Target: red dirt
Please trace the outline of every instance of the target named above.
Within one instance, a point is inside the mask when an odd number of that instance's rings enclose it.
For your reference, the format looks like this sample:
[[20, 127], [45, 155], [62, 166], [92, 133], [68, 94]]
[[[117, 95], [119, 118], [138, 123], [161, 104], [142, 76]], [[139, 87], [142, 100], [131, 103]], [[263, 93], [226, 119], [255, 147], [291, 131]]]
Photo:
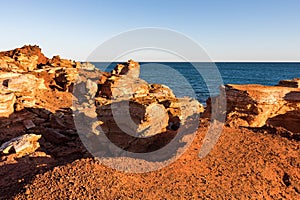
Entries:
[[[189, 149], [174, 163], [160, 170], [148, 173], [136, 174], [120, 172], [102, 165], [92, 158], [84, 158], [62, 166], [56, 167], [43, 174], [39, 174], [26, 184], [24, 188], [14, 199], [300, 199], [300, 170], [299, 141], [292, 140], [276, 135], [253, 132], [247, 129], [238, 129], [225, 127], [223, 132], [217, 144], [207, 157], [199, 159], [198, 154], [202, 141], [207, 129], [203, 127], [198, 130], [196, 137]], [[17, 173], [15, 170], [10, 173]]]

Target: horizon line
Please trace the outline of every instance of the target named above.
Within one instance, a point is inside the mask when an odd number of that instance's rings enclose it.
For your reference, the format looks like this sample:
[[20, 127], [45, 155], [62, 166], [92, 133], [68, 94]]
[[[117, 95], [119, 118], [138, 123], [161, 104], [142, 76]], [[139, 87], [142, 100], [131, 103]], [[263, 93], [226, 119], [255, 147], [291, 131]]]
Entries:
[[[174, 62], [181, 63], [194, 63], [192, 62], [199, 63], [300, 63], [300, 59], [299, 61], [284, 61], [280, 60], [270, 61], [263, 61], [239, 60], [220, 61], [181, 61], [183, 60], [177, 61], [159, 60], [133, 60], [136, 62], [157, 62], [164, 63], [162, 62], [176, 63]], [[115, 61], [78, 61], [81, 62], [95, 62], [112, 63], [118, 62], [123, 63], [129, 61], [127, 60], [117, 60]]]

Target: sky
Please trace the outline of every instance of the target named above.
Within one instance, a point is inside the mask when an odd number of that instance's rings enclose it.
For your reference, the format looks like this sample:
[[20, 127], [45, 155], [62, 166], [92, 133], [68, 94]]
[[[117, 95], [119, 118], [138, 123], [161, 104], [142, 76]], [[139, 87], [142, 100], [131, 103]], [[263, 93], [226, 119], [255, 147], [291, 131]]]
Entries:
[[108, 1], [96, 0], [54, 0], [48, 1], [44, 0], [20, 0], [8, 1], [0, 0], [0, 19], [1, 23], [0, 42], [0, 51], [8, 50], [28, 44], [35, 44], [41, 47], [46, 56], [51, 57], [55, 55], [60, 55], [64, 58], [85, 61], [94, 50], [104, 42], [121, 33], [139, 28], [154, 27], [171, 30], [178, 32], [190, 38], [204, 48], [209, 57], [214, 61], [300, 61], [300, 0], [251, 0], [246, 1], [238, 0], [115, 0]]

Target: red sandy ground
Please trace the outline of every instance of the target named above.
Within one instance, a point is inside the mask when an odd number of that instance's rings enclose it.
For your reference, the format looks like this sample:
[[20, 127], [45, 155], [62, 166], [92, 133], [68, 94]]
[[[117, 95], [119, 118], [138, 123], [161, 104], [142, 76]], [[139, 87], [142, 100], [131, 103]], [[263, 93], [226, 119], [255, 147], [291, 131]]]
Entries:
[[207, 157], [199, 159], [198, 154], [207, 128], [203, 127], [198, 130], [197, 135], [189, 149], [174, 163], [160, 170], [147, 173], [137, 174], [120, 172], [102, 165], [92, 158], [83, 158], [67, 164], [56, 167], [42, 174], [36, 175], [31, 182], [27, 183], [21, 191], [13, 199], [296, 199], [300, 199], [300, 170], [299, 141], [291, 140], [274, 134], [254, 132], [247, 129], [237, 129], [225, 127], [223, 132], [217, 144]]

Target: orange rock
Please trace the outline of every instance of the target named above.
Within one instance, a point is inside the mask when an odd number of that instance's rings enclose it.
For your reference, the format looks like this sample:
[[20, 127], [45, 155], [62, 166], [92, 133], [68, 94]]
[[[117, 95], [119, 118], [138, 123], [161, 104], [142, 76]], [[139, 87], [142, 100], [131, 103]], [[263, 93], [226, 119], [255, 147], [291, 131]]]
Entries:
[[17, 72], [23, 72], [35, 70], [39, 65], [43, 65], [47, 63], [48, 59], [41, 51], [41, 49], [37, 46], [26, 45], [21, 48], [19, 48], [9, 51], [4, 52], [0, 52], [0, 61], [1, 67], [2, 69], [11, 70]]
[[[294, 124], [291, 128], [289, 126], [298, 122], [297, 120], [300, 116], [300, 88], [276, 86], [250, 85], [237, 85], [229, 84], [225, 86], [226, 91], [227, 109], [227, 116], [226, 123], [231, 126], [260, 127], [268, 124], [287, 128], [289, 130], [300, 132], [300, 128], [295, 128]], [[208, 102], [208, 111], [210, 108], [210, 102]], [[291, 121], [291, 115], [293, 119], [291, 123], [286, 121]]]
[[126, 75], [130, 77], [138, 78], [140, 74], [140, 67], [139, 63], [136, 62], [132, 60], [130, 60], [126, 63], [118, 64], [117, 65], [111, 73], [114, 75]]

